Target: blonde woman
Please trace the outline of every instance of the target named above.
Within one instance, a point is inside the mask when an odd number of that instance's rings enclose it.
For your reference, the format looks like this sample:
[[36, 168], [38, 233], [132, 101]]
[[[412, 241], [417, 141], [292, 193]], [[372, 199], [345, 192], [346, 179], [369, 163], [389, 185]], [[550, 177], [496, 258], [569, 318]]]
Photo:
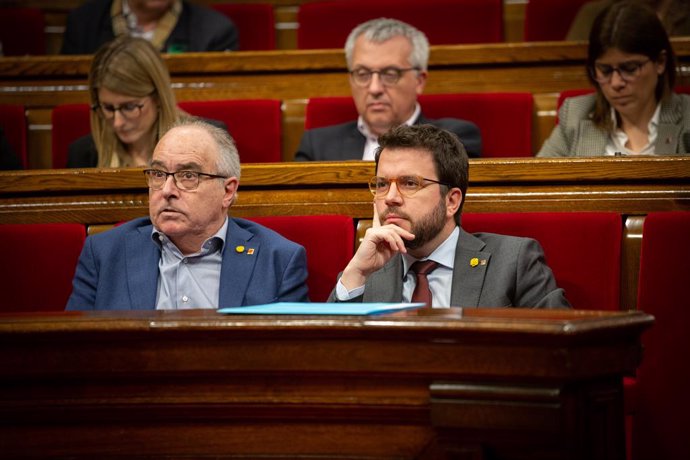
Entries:
[[136, 167], [149, 165], [153, 149], [158, 141], [173, 124], [186, 114], [178, 110], [167, 69], [159, 54], [147, 40], [124, 35], [102, 46], [94, 56], [89, 75], [89, 88], [92, 108], [91, 119], [91, 134], [80, 138], [69, 146], [67, 167]]

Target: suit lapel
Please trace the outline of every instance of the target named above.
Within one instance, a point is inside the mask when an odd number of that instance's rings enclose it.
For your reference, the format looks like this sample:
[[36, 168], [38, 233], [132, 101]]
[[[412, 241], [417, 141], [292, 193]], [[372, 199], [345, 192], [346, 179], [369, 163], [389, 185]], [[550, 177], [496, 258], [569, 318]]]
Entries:
[[127, 237], [125, 245], [125, 255], [127, 275], [128, 290], [130, 294], [130, 303], [133, 309], [155, 309], [155, 305], [158, 286], [158, 263], [160, 259], [160, 250], [151, 239], [152, 225], [148, 224], [134, 228]]
[[402, 260], [400, 254], [396, 254], [380, 271], [373, 273], [367, 281], [363, 299], [364, 302], [402, 302], [402, 290], [403, 286], [402, 273]]
[[365, 137], [358, 131], [356, 123], [354, 125], [349, 135], [343, 137], [342, 143], [341, 160], [360, 160], [362, 159], [366, 141]]
[[679, 151], [680, 139], [682, 128], [680, 121], [682, 114], [676, 96], [667, 102], [662, 104], [659, 116], [659, 121], [657, 138], [655, 144], [655, 153], [661, 155], [674, 155]]
[[460, 228], [460, 232], [456, 248], [451, 291], [451, 306], [468, 307], [477, 307], [479, 302], [491, 253], [483, 251], [485, 243]]
[[219, 296], [219, 308], [242, 306], [260, 249], [259, 241], [252, 241], [254, 234], [238, 226], [233, 219], [229, 218], [225, 244], [223, 250], [223, 256], [221, 270]]
[[605, 132], [597, 128], [591, 120], [581, 120], [579, 129], [582, 134], [579, 136], [580, 142], [577, 143], [576, 153], [575, 156], [600, 156], [604, 154], [608, 140], [608, 134]]

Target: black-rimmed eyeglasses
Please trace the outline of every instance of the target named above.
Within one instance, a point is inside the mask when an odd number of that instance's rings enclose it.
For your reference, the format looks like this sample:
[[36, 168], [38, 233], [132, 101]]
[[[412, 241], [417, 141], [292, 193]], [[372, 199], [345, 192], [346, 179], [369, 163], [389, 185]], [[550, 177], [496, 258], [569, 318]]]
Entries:
[[164, 187], [168, 177], [172, 176], [176, 185], [180, 190], [189, 191], [193, 191], [198, 188], [202, 177], [208, 178], [227, 179], [227, 176], [204, 173], [195, 171], [185, 170], [174, 172], [168, 172], [156, 169], [147, 169], [142, 172], [145, 174], [148, 186], [153, 190], [159, 190]]
[[610, 82], [614, 72], [618, 72], [621, 79], [628, 83], [634, 81], [640, 74], [642, 67], [652, 60], [650, 58], [642, 61], [629, 61], [620, 63], [618, 66], [613, 66], [606, 64], [597, 63], [590, 70], [593, 79], [600, 83], [606, 83]]
[[107, 120], [111, 120], [115, 118], [115, 113], [119, 111], [123, 118], [130, 120], [138, 118], [141, 114], [142, 109], [146, 102], [129, 102], [118, 106], [104, 103], [94, 104], [91, 108], [92, 110], [97, 112], [101, 117]]

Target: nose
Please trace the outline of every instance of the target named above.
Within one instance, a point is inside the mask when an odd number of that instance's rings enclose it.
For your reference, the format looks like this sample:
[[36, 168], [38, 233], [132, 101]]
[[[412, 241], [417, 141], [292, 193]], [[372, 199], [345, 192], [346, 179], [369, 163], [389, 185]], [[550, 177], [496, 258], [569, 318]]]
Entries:
[[370, 93], [379, 94], [383, 92], [384, 86], [382, 83], [381, 78], [379, 73], [373, 73], [371, 76], [371, 80], [368, 86], [368, 90]]
[[391, 182], [388, 191], [385, 196], [385, 204], [400, 204], [402, 201], [402, 196], [399, 192], [398, 185], [397, 187], [397, 182]]
[[625, 81], [621, 75], [619, 70], [618, 69], [614, 69], [611, 75], [610, 84], [611, 86], [616, 87], [620, 87], [624, 86], [627, 82]]
[[114, 128], [118, 128], [122, 126], [123, 126], [126, 121], [120, 110], [116, 110], [113, 115], [112, 123]]
[[168, 175], [163, 186], [161, 190], [165, 197], [167, 198], [171, 196], [179, 196], [179, 189], [176, 184], [173, 175]]

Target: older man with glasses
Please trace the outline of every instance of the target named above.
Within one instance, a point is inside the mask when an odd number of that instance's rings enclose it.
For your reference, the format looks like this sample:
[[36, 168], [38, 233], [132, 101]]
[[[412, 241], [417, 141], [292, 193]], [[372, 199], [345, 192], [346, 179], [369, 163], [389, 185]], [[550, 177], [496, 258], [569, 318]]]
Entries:
[[354, 256], [344, 270], [331, 296], [330, 301], [396, 302], [420, 302], [434, 308], [454, 306], [467, 307], [501, 307], [566, 308], [570, 306], [562, 289], [558, 288], [552, 273], [545, 263], [542, 249], [537, 240], [486, 233], [470, 234], [461, 229], [460, 218], [469, 179], [468, 159], [464, 148], [455, 135], [431, 125], [402, 126], [394, 128], [380, 137], [376, 157], [376, 176], [370, 180], [369, 186], [374, 198], [374, 226], [367, 231]]
[[239, 154], [227, 131], [200, 120], [182, 120], [164, 135], [155, 148], [149, 169], [143, 170], [149, 189], [149, 217], [136, 219], [109, 231], [88, 237], [79, 260], [67, 309], [72, 310], [190, 309], [242, 306], [284, 301], [307, 301], [307, 273], [305, 249], [272, 231], [250, 221], [228, 217], [228, 210], [236, 199], [240, 176]]
[[478, 127], [471, 122], [449, 118], [434, 120], [426, 119], [416, 98], [423, 92], [426, 81], [429, 46], [426, 36], [419, 30], [403, 22], [393, 19], [379, 18], [360, 24], [350, 34], [344, 47], [350, 78], [351, 91], [359, 116], [357, 120], [337, 125], [312, 129], [305, 132], [295, 156], [296, 161], [320, 161], [373, 160], [373, 155], [378, 143], [378, 137], [396, 126], [429, 123], [452, 132], [461, 140], [471, 157], [479, 157], [481, 153], [481, 139]]

